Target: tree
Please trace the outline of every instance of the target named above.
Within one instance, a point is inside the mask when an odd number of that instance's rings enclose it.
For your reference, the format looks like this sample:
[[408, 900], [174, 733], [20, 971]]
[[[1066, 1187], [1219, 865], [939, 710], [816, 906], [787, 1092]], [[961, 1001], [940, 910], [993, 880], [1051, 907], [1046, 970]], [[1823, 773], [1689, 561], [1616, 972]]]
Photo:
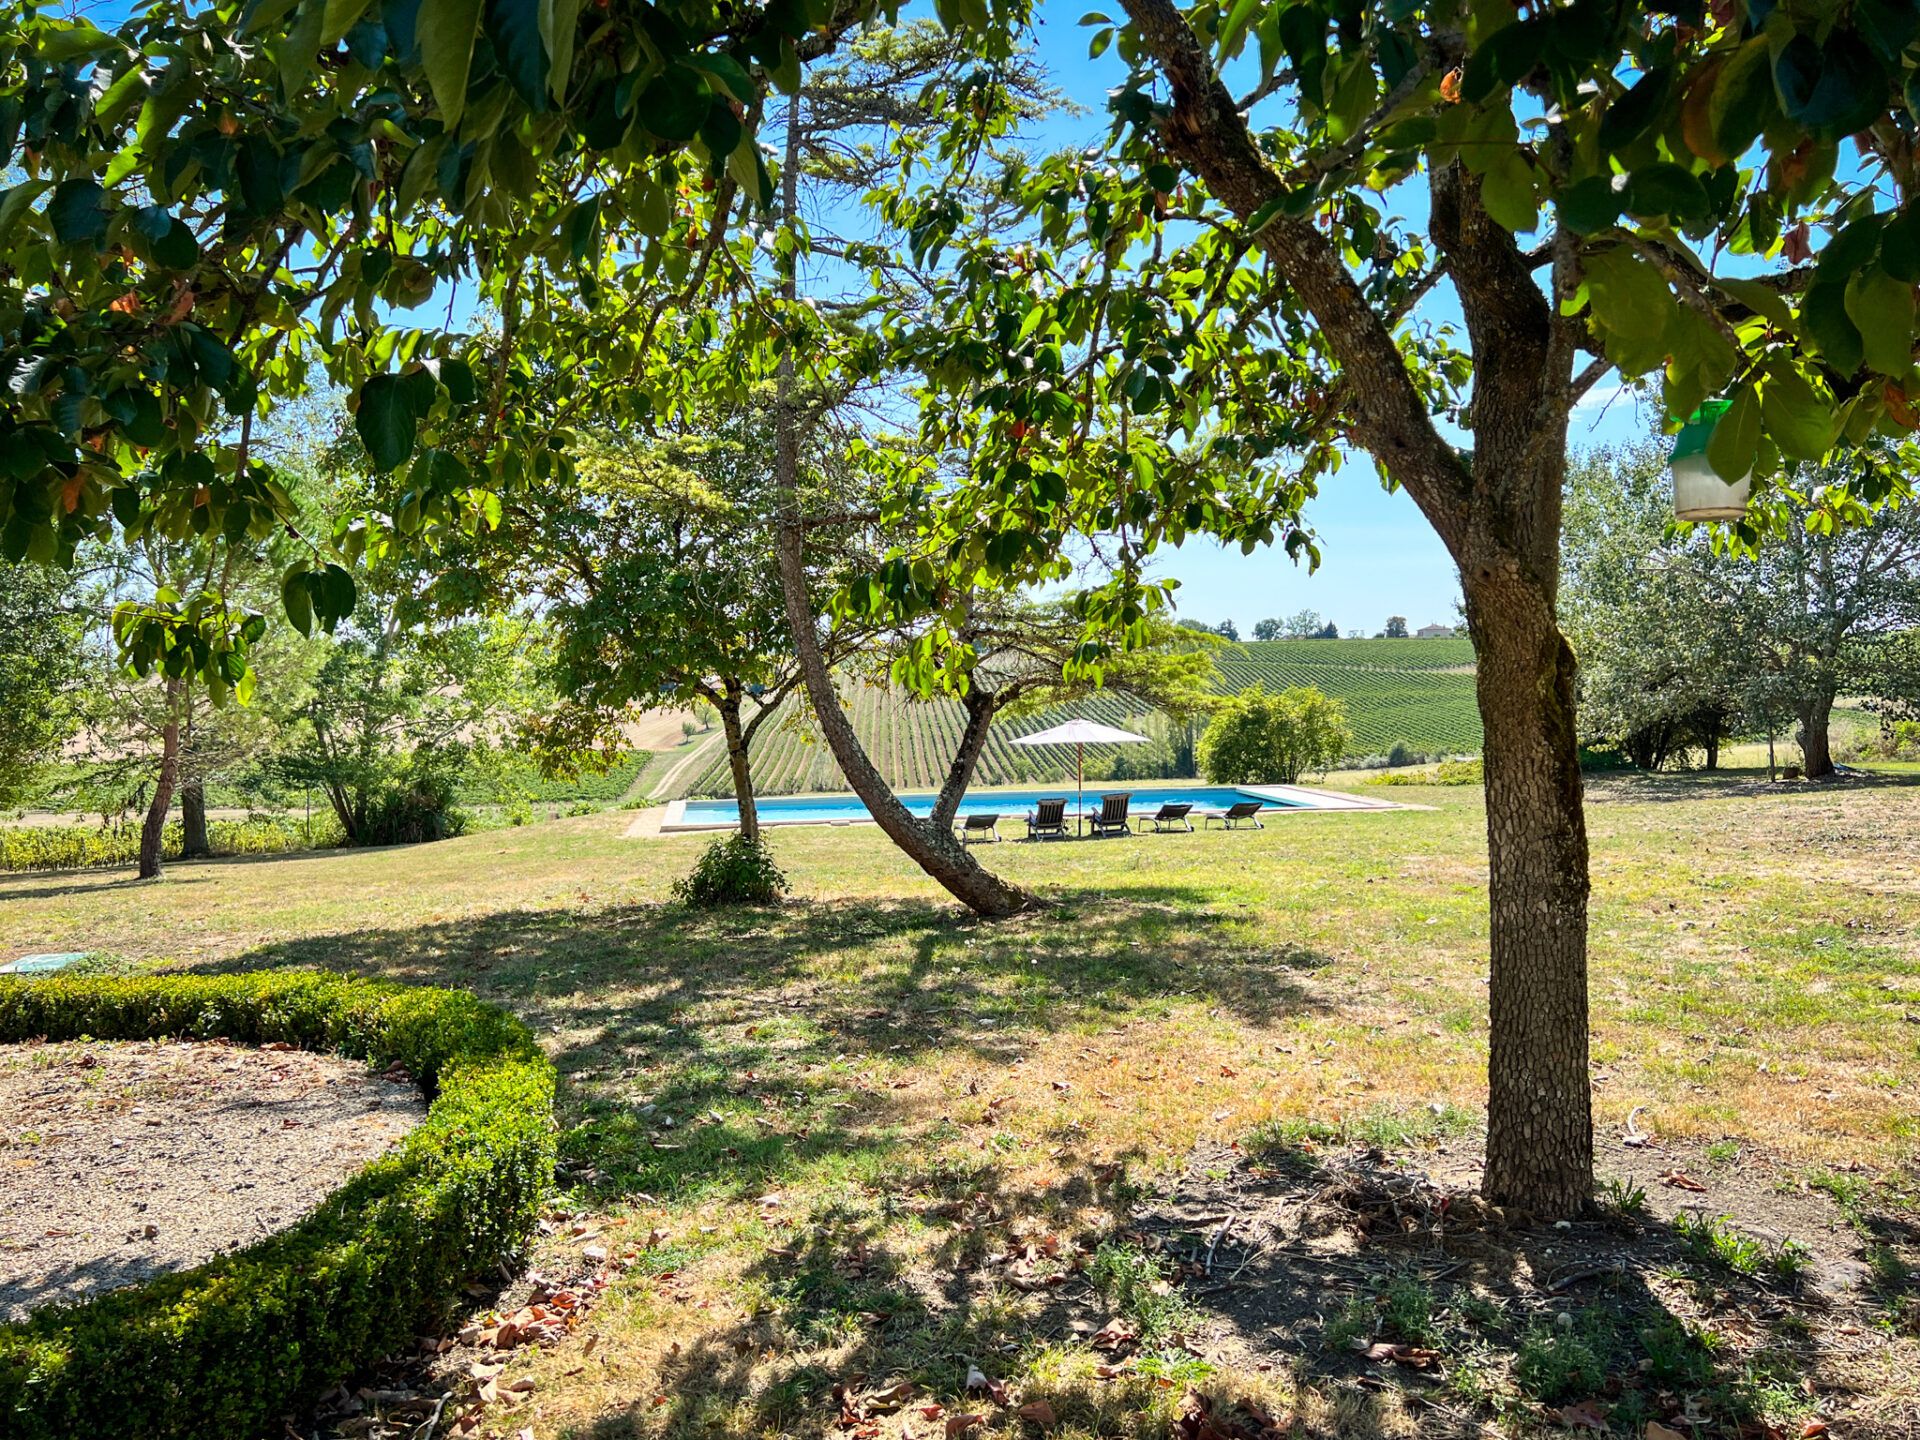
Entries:
[[[751, 767], [752, 740], [801, 680], [774, 566], [771, 455], [766, 407], [749, 407], [682, 425], [658, 439], [604, 436], [583, 447], [574, 494], [547, 486], [536, 505], [510, 505], [499, 528], [476, 539], [475, 550], [497, 601], [529, 593], [545, 596], [555, 637], [554, 680], [568, 704], [542, 724], [547, 748], [574, 752], [611, 732], [632, 709], [666, 704], [711, 706], [723, 726], [743, 835], [757, 842], [760, 832]], [[822, 526], [810, 532], [808, 564], [813, 584], [838, 584], [845, 527]], [[830, 663], [855, 652], [868, 635], [856, 626], [841, 626], [825, 645]], [[843, 487], [812, 502], [816, 512], [853, 503]], [[837, 467], [823, 463], [814, 473], [832, 477]]]
[[1221, 784], [1295, 783], [1305, 771], [1329, 769], [1351, 747], [1352, 737], [1343, 705], [1313, 687], [1294, 687], [1273, 695], [1257, 684], [1222, 703], [1199, 742], [1198, 761], [1208, 781]]
[[1920, 622], [1920, 514], [1911, 504], [1888, 509], [1855, 526], [1828, 528], [1817, 495], [1846, 487], [1856, 466], [1885, 462], [1872, 454], [1840, 455], [1828, 466], [1796, 469], [1783, 485], [1779, 503], [1789, 522], [1778, 538], [1752, 555], [1732, 552], [1699, 527], [1674, 527], [1666, 493], [1664, 447], [1651, 442], [1626, 452], [1588, 456], [1571, 470], [1567, 508], [1566, 613], [1582, 659], [1581, 728], [1620, 745], [1635, 763], [1654, 769], [1679, 750], [1698, 744], [1712, 767], [1722, 738], [1749, 718], [1771, 730], [1781, 714], [1797, 716], [1806, 774], [1815, 778], [1833, 772], [1828, 734], [1833, 703], [1839, 695], [1881, 696], [1899, 688], [1904, 634]]
[[1313, 638], [1324, 639], [1340, 639], [1340, 633], [1335, 623], [1328, 621], [1320, 628], [1314, 632]]
[[[1027, 467], [1105, 467], [1112, 492], [1193, 470], [1196, 454], [1263, 471], [1285, 454], [1298, 481], [1313, 487], [1356, 445], [1418, 506], [1460, 567], [1485, 737], [1490, 875], [1491, 1025], [1486, 1194], [1541, 1215], [1565, 1215], [1587, 1205], [1593, 1185], [1587, 1002], [1588, 859], [1575, 718], [1575, 660], [1557, 622], [1562, 495], [1571, 407], [1607, 373], [1659, 380], [1668, 416], [1682, 418], [1716, 393], [1732, 401], [1709, 458], [1727, 478], [1755, 471], [1763, 495], [1734, 539], [1757, 545], [1780, 523], [1770, 490], [1786, 462], [1820, 460], [1840, 437], [1909, 429], [1920, 211], [1905, 206], [1915, 178], [1906, 99], [1918, 16], [1903, 6], [1649, 6], [1307, 3], [1182, 9], [1176, 0], [1122, 0], [1122, 16], [1089, 15], [1095, 50], [1115, 49], [1132, 69], [1113, 95], [1114, 136], [1102, 155], [1057, 157], [1027, 175], [1023, 195], [1046, 247], [1020, 259], [983, 251], [961, 268], [943, 354], [971, 377], [943, 385], [935, 403], [991, 416], [1041, 413], [1058, 443]], [[1182, 444], [1121, 467], [1085, 437], [1089, 409], [1118, 393], [1145, 417], [1171, 407]], [[1155, 526], [1176, 520], [1241, 542], [1285, 493], [1269, 473], [1245, 498], [1188, 521], [1179, 502], [1140, 508], [1140, 550], [1180, 536]], [[954, 502], [1001, 525], [1018, 507], [985, 500], [1014, 454], [990, 423], [974, 460], [982, 484]], [[1840, 523], [1900, 492], [1899, 474], [1876, 467], [1821, 504]], [[1443, 288], [1464, 322], [1458, 331], [1424, 323]], [[978, 351], [961, 334], [1032, 336]], [[1836, 163], [1855, 136], [1862, 159]], [[1044, 524], [1030, 543], [1058, 543]]]
[[1407, 638], [1409, 633], [1405, 616], [1395, 615], [1388, 617], [1383, 633], [1383, 638]]
[[1720, 741], [1744, 719], [1759, 659], [1748, 638], [1749, 618], [1729, 593], [1744, 560], [1714, 548], [1713, 537], [1698, 526], [1678, 531], [1673, 524], [1664, 446], [1654, 440], [1621, 452], [1604, 451], [1579, 458], [1571, 467], [1566, 504], [1562, 608], [1569, 637], [1580, 659], [1579, 718], [1581, 733], [1597, 744], [1616, 747], [1639, 767], [1655, 771], [1690, 747], [1703, 749], [1708, 769], [1716, 766]]
[[66, 577], [37, 566], [0, 563], [0, 809], [15, 803], [30, 786], [40, 766], [78, 726], [76, 689], [82, 676], [81, 643], [85, 628], [77, 594]]
[[1283, 626], [1281, 620], [1274, 618], [1266, 618], [1256, 622], [1253, 631], [1253, 638], [1257, 641], [1270, 641], [1280, 638], [1283, 633]]
[[1284, 633], [1286, 637], [1299, 639], [1314, 638], [1322, 629], [1326, 622], [1319, 612], [1311, 609], [1303, 609], [1287, 619], [1284, 623]]

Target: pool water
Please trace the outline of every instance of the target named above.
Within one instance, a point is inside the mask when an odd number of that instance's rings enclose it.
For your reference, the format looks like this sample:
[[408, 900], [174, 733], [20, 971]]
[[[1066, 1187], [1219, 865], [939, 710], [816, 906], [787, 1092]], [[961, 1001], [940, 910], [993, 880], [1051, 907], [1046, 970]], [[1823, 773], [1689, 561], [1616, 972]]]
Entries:
[[[1223, 810], [1240, 801], [1259, 800], [1269, 809], [1313, 808], [1310, 797], [1296, 793], [1282, 796], [1263, 788], [1200, 786], [1132, 790], [1131, 816], [1136, 822], [1170, 803], [1191, 803], [1195, 808], [1191, 819], [1198, 822], [1200, 810]], [[866, 804], [854, 796], [819, 795], [760, 799], [757, 810], [762, 824], [828, 823], [871, 820]], [[1067, 818], [1076, 816], [1076, 798], [1072, 789], [1051, 788], [994, 792], [965, 796], [959, 806], [959, 815], [999, 813], [1006, 821], [1021, 821], [1044, 798], [1065, 798]], [[683, 827], [737, 826], [740, 812], [734, 800], [696, 800], [686, 802], [677, 823]], [[930, 815], [937, 796], [928, 793], [899, 796], [910, 812], [923, 818]], [[1118, 789], [1086, 790], [1083, 813], [1096, 816], [1101, 810], [1101, 796]]]

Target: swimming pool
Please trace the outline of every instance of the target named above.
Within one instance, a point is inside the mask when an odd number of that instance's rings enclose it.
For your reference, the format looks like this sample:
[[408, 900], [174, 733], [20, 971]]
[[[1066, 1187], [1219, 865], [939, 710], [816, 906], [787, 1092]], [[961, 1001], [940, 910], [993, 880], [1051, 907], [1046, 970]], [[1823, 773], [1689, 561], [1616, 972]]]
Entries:
[[[1398, 808], [1387, 802], [1295, 786], [1156, 786], [1128, 790], [1134, 820], [1153, 814], [1163, 803], [1191, 803], [1197, 820], [1202, 810], [1222, 810], [1239, 801], [1259, 800], [1269, 810], [1350, 809]], [[866, 804], [853, 795], [821, 795], [761, 798], [757, 807], [762, 826], [872, 822]], [[1016, 825], [1044, 798], [1065, 798], [1069, 820], [1077, 813], [1073, 788], [1057, 788], [985, 791], [967, 795], [958, 807], [960, 815], [997, 813]], [[733, 828], [739, 824], [738, 805], [732, 800], [688, 800], [671, 804], [661, 827], [665, 831]], [[913, 815], [930, 816], [936, 796], [928, 792], [899, 796]], [[1085, 814], [1098, 814], [1103, 794], [1121, 791], [1124, 787], [1110, 785], [1086, 790]]]

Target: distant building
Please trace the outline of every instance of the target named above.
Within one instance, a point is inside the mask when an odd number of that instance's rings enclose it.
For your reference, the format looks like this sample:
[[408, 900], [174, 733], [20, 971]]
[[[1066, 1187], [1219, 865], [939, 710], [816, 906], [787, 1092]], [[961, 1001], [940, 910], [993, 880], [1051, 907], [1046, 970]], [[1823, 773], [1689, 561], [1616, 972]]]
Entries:
[[1418, 629], [1415, 633], [1417, 638], [1450, 638], [1454, 636], [1455, 632], [1453, 627], [1436, 624], [1429, 624]]

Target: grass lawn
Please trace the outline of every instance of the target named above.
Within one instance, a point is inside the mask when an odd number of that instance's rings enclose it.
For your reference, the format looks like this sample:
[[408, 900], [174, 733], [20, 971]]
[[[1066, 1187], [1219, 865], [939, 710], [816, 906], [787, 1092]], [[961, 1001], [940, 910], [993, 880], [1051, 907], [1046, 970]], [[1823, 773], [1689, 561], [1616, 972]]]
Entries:
[[[621, 839], [628, 815], [603, 814], [408, 849], [175, 865], [157, 886], [114, 872], [0, 878], [0, 954], [90, 948], [132, 964], [212, 969], [305, 965], [471, 988], [532, 1022], [562, 1069], [565, 1189], [534, 1265], [548, 1283], [609, 1281], [567, 1340], [500, 1353], [463, 1343], [408, 1372], [456, 1390], [441, 1433], [630, 1436], [1358, 1435], [1525, 1433], [1599, 1425], [1623, 1435], [1797, 1435], [1814, 1418], [1849, 1436], [1920, 1435], [1920, 1320], [1909, 1275], [1920, 1237], [1920, 774], [1836, 787], [1766, 786], [1763, 777], [1608, 778], [1594, 783], [1593, 1042], [1596, 1117], [1614, 1212], [1607, 1222], [1521, 1233], [1470, 1205], [1485, 1062], [1485, 854], [1478, 789], [1368, 790], [1432, 810], [1283, 815], [1263, 831], [989, 848], [982, 858], [1058, 902], [1049, 913], [993, 925], [966, 920], [871, 827], [775, 832], [797, 899], [775, 911], [696, 916], [667, 901], [704, 838]], [[537, 1279], [476, 1303], [512, 1308]]]

